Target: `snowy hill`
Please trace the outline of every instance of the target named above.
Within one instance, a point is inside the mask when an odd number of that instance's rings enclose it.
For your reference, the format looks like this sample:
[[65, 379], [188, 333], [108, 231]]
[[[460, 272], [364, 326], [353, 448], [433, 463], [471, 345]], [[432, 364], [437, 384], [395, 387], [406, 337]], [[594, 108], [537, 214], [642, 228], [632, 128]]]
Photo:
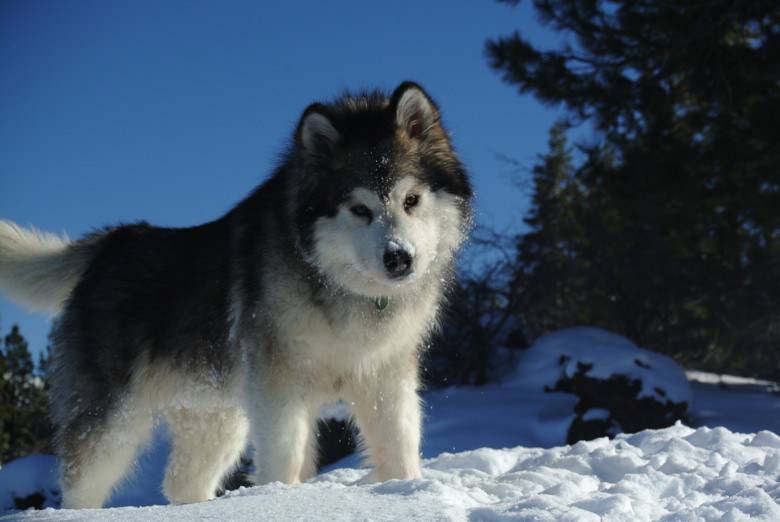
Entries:
[[[363, 484], [366, 473], [355, 455], [343, 459], [306, 484], [291, 486], [275, 484], [235, 491], [215, 501], [187, 506], [167, 506], [160, 487], [169, 446], [164, 428], [141, 459], [136, 473], [120, 486], [105, 510], [6, 512], [0, 520], [177, 520], [181, 519], [256, 520], [581, 520], [634, 521], [649, 520], [780, 520], [780, 400], [775, 383], [691, 371], [686, 374], [669, 359], [641, 349], [619, 336], [594, 329], [571, 329], [544, 337], [523, 355], [519, 368], [501, 383], [478, 387], [450, 388], [425, 392], [425, 422], [422, 452], [426, 458], [423, 480]], [[686, 418], [696, 429], [679, 424], [669, 428], [565, 445], [572, 420], [610, 414], [593, 408], [576, 414], [580, 399], [571, 393], [551, 392], [558, 381], [584, 372], [588, 375], [607, 379], [617, 374], [638, 380], [637, 394], [690, 403]], [[36, 491], [58, 490], [54, 457], [26, 457], [0, 468], [0, 507], [13, 505], [11, 497], [27, 496]], [[345, 414], [346, 406], [331, 408], [329, 416]]]
[[424, 479], [413, 481], [392, 481], [380, 484], [361, 484], [367, 470], [340, 469], [321, 475], [309, 483], [293, 486], [275, 484], [240, 490], [210, 502], [181, 506], [69, 511], [59, 510], [28, 511], [9, 515], [0, 520], [104, 520], [131, 521], [200, 519], [239, 520], [453, 520], [621, 521], [728, 520], [780, 521], [780, 437], [766, 430], [754, 435], [735, 434], [724, 428], [688, 428], [679, 424], [670, 428], [619, 436], [611, 441], [605, 438], [558, 448], [481, 449], [453, 454], [446, 453], [425, 462]]

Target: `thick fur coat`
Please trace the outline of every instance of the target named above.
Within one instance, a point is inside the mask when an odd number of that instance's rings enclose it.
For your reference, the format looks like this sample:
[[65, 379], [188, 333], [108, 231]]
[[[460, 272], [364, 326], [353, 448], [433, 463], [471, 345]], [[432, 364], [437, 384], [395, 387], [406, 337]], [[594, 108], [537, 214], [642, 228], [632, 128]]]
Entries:
[[27, 306], [61, 313], [57, 322], [51, 395], [52, 417], [57, 427], [56, 447], [61, 458], [64, 507], [102, 507], [118, 480], [126, 473], [159, 417], [168, 423], [174, 442], [164, 482], [164, 493], [175, 504], [212, 499], [226, 473], [235, 465], [249, 440], [255, 450], [256, 483], [304, 481], [316, 471], [315, 423], [322, 404], [341, 399], [351, 408], [375, 480], [419, 477], [420, 412], [418, 354], [435, 323], [452, 271], [454, 256], [469, 226], [471, 193], [470, 183], [442, 125], [438, 107], [419, 85], [406, 81], [389, 96], [376, 92], [343, 96], [330, 104], [312, 104], [302, 115], [285, 158], [270, 178], [226, 215], [210, 223], [186, 229], [157, 228], [144, 223], [111, 227], [74, 242], [0, 221], [0, 289]]

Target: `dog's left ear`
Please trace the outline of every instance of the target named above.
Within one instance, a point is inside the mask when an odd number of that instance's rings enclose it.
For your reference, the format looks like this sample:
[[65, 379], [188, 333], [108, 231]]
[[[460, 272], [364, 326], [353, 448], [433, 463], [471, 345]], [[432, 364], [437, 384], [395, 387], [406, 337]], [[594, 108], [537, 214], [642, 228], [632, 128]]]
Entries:
[[391, 106], [395, 106], [395, 114], [396, 126], [404, 131], [411, 139], [423, 139], [431, 129], [439, 124], [439, 111], [434, 102], [420, 86], [413, 82], [408, 81], [403, 83], [396, 89], [391, 97]]

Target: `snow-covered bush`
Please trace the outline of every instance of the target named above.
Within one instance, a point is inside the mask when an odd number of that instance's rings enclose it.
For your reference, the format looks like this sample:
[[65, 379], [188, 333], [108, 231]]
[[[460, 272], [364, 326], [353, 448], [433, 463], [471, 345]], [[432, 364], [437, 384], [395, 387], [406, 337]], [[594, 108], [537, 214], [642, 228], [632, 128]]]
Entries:
[[58, 479], [58, 470], [56, 458], [48, 455], [34, 455], [19, 458], [4, 464], [0, 471], [0, 511], [16, 509], [59, 507], [61, 499], [61, 494]]
[[639, 348], [631, 341], [616, 334], [595, 327], [577, 327], [550, 333], [537, 340], [521, 357], [517, 372], [511, 379], [509, 384], [552, 393], [559, 392], [574, 395], [579, 399], [574, 408], [574, 417], [568, 429], [567, 442], [572, 443], [578, 440], [588, 440], [607, 435], [612, 436], [620, 432], [635, 432], [644, 429], [670, 426], [677, 420], [685, 420], [691, 401], [692, 393], [683, 369], [668, 357]]

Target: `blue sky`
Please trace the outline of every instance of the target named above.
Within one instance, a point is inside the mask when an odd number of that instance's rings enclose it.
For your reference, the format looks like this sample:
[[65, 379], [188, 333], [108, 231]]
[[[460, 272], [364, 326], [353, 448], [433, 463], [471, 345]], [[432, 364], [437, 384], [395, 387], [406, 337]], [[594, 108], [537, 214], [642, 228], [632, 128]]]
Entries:
[[[486, 39], [520, 30], [533, 41], [552, 46], [556, 40], [535, 19], [528, 1], [515, 8], [489, 1], [299, 2], [87, 1], [3, 1], [0, 7], [0, 218], [77, 237], [98, 226], [143, 219], [164, 226], [189, 226], [219, 217], [270, 173], [302, 110], [312, 101], [330, 98], [344, 90], [376, 86], [390, 91], [405, 78], [422, 84], [438, 101], [454, 141], [475, 181], [478, 224], [506, 229], [520, 228], [528, 197], [512, 184], [521, 175], [497, 156], [514, 157], [526, 170], [546, 147], [547, 131], [558, 113], [528, 96], [521, 96], [488, 67], [483, 51]], [[29, 314], [0, 297], [0, 317], [4, 334], [16, 321], [36, 352], [44, 346], [49, 323], [43, 315]]]

